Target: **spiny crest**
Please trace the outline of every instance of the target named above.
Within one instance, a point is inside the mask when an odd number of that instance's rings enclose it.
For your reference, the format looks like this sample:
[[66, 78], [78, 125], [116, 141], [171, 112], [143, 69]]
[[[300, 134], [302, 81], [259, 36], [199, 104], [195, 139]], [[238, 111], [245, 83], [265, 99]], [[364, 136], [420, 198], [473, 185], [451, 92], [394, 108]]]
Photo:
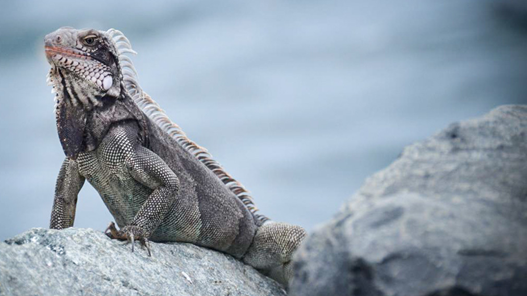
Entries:
[[118, 30], [111, 29], [106, 32], [113, 42], [118, 54], [120, 67], [123, 75], [122, 82], [126, 90], [130, 95], [136, 104], [141, 108], [144, 113], [166, 132], [176, 140], [178, 144], [191, 153], [217, 176], [244, 204], [255, 216], [262, 224], [270, 219], [265, 216], [257, 213], [258, 209], [254, 203], [253, 199], [249, 194], [242, 184], [229, 175], [217, 161], [213, 159], [211, 154], [204, 148], [198, 145], [189, 139], [179, 126], [171, 121], [166, 114], [152, 98], [142, 90], [138, 83], [137, 72], [131, 60], [126, 54], [137, 54], [132, 48], [130, 41], [126, 38], [124, 34]]

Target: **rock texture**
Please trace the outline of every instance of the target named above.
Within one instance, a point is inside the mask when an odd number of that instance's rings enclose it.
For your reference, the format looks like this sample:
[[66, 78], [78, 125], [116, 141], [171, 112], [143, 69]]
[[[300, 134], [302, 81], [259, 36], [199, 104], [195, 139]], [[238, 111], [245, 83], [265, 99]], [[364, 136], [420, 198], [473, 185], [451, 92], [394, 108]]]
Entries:
[[478, 119], [454, 124], [426, 141], [409, 146], [391, 166], [371, 177], [331, 222], [318, 229], [310, 236], [296, 255], [295, 276], [290, 290], [292, 295], [429, 295], [527, 295], [527, 106], [503, 106]]
[[183, 243], [152, 243], [152, 257], [148, 257], [146, 251], [141, 249], [138, 243], [133, 254], [130, 246], [122, 242], [111, 240], [102, 233], [89, 229], [79, 229], [71, 228], [62, 231], [42, 229], [33, 229], [8, 240], [4, 243], [0, 243], [0, 295], [286, 295], [280, 285], [230, 256], [214, 251]]

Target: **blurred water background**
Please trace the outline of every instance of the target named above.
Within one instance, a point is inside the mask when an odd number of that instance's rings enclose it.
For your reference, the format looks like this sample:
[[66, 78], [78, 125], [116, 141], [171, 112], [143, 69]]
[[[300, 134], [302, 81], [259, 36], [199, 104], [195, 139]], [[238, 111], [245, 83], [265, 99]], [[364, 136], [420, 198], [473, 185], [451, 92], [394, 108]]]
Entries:
[[[327, 1], [112, 1], [93, 0], [89, 1], [3, 1], [0, 15], [0, 239], [5, 239], [32, 227], [48, 227], [56, 176], [64, 156], [56, 134], [52, 93], [44, 81], [49, 67], [43, 55], [43, 36], [62, 26], [104, 29], [114, 27], [126, 33], [138, 54], [134, 59], [142, 86], [197, 143], [207, 148], [226, 169], [252, 192], [261, 211], [276, 220], [302, 225], [309, 230], [330, 217], [360, 186], [366, 177], [390, 164], [407, 145], [425, 138], [452, 122], [480, 116], [499, 104], [527, 103], [527, 6], [521, 1], [453, 0]], [[97, 193], [86, 183], [79, 197], [75, 226], [103, 230], [112, 219]]]

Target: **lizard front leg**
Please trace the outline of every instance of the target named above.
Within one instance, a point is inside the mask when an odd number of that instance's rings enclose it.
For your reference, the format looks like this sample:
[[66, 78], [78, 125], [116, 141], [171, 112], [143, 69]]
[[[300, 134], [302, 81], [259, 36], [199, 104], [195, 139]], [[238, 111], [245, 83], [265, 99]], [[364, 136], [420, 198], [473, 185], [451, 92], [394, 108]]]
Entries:
[[53, 229], [62, 229], [72, 227], [74, 223], [78, 194], [84, 183], [85, 178], [80, 175], [78, 169], [78, 165], [76, 161], [68, 158], [66, 158], [62, 165], [57, 180], [54, 201], [51, 215], [50, 228]]
[[134, 152], [129, 155], [126, 160], [126, 165], [131, 175], [136, 181], [153, 190], [152, 192], [135, 216], [131, 224], [124, 227], [119, 231], [112, 222], [105, 232], [110, 238], [122, 240], [127, 240], [132, 243], [132, 252], [134, 249], [134, 241], [137, 240], [146, 246], [150, 256], [150, 249], [148, 245], [148, 239], [157, 228], [163, 220], [172, 207], [179, 189], [179, 181], [176, 175], [164, 161], [156, 154], [142, 146], [137, 146]]

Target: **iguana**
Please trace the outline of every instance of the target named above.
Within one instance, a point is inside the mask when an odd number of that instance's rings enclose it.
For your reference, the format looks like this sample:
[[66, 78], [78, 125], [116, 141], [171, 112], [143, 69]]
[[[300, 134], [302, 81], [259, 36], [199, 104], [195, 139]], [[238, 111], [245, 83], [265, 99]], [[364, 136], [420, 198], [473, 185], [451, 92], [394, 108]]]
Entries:
[[105, 31], [89, 29], [78, 30], [70, 27], [64, 27], [45, 36], [45, 53], [51, 68], [47, 79], [56, 94], [55, 113], [59, 138], [66, 157], [59, 172], [51, 216], [50, 229], [61, 229], [73, 226], [78, 193], [86, 180], [97, 190], [121, 230], [111, 222], [105, 232], [110, 238], [131, 241], [133, 252], [134, 241], [138, 241], [150, 251], [148, 241], [165, 242], [188, 242], [230, 254], [285, 285], [292, 276], [291, 256], [306, 235], [305, 230], [298, 226], [272, 221], [259, 213], [249, 193], [216, 162], [206, 150], [188, 139], [178, 126], [170, 121], [162, 109], [139, 87], [136, 71], [128, 54], [134, 52], [129, 41], [122, 32], [112, 29]]

